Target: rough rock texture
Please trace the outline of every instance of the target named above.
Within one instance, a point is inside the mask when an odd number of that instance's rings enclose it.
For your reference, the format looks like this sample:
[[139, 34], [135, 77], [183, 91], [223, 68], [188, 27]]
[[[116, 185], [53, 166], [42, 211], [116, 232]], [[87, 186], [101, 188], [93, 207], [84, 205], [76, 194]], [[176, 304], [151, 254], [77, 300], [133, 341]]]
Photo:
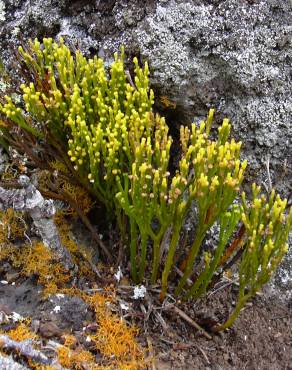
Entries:
[[0, 354], [0, 368], [3, 370], [23, 370], [28, 369], [28, 368], [21, 365], [14, 361], [12, 357], [4, 357], [4, 356]]
[[[136, 54], [142, 60], [148, 60], [151, 68], [152, 82], [157, 98], [157, 107], [167, 116], [175, 134], [180, 123], [185, 123], [203, 118], [209, 107], [217, 108], [219, 119], [227, 115], [235, 125], [233, 135], [244, 142], [244, 155], [249, 161], [248, 182], [254, 181], [268, 183], [266, 161], [270, 156], [270, 174], [272, 183], [285, 197], [291, 194], [292, 161], [291, 138], [292, 99], [291, 94], [291, 54], [292, 4], [290, 0], [195, 0], [191, 1], [169, 0], [132, 1], [122, 0], [58, 0], [6, 0], [0, 2], [0, 52], [6, 65], [12, 68], [11, 45], [26, 37], [62, 36], [73, 46], [81, 48], [87, 55], [97, 54], [110, 61], [113, 51], [118, 50], [121, 44], [125, 44], [129, 58]], [[287, 289], [292, 285], [291, 276], [284, 279], [278, 281]], [[285, 264], [291, 266], [292, 254]], [[166, 104], [163, 96], [167, 96], [171, 104]]]
[[27, 212], [33, 220], [34, 224], [40, 235], [44, 243], [52, 252], [57, 261], [62, 263], [66, 270], [74, 269], [74, 264], [68, 251], [62, 244], [58, 231], [53, 219], [55, 212], [55, 208], [52, 200], [45, 200], [41, 194], [31, 182], [29, 178], [25, 175], [21, 175], [18, 180], [18, 184], [22, 187], [19, 189], [6, 189], [0, 186], [0, 211], [12, 208], [16, 211]]
[[73, 331], [81, 330], [86, 323], [87, 322], [93, 319], [93, 315], [90, 311], [88, 306], [82, 299], [75, 296], [71, 297], [66, 295], [60, 294], [55, 295], [50, 297], [49, 301], [45, 301], [43, 305], [40, 308], [41, 314], [39, 318], [42, 323], [53, 321], [61, 330], [75, 330]]
[[[42, 302], [41, 289], [35, 289], [35, 282], [33, 277], [20, 284], [0, 284], [0, 305], [4, 305], [8, 307], [10, 311], [15, 312], [20, 315], [24, 317], [30, 317], [32, 313], [37, 314], [35, 313], [40, 311], [35, 308], [40, 306]], [[3, 264], [2, 268], [5, 269], [5, 265]]]

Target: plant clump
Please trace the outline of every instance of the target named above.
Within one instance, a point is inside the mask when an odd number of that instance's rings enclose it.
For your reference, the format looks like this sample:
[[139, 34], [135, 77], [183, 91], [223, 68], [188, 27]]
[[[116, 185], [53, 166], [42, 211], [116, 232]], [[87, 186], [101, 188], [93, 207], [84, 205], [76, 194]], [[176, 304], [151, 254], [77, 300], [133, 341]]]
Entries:
[[[157, 281], [159, 268], [162, 268], [162, 297], [166, 293], [169, 275], [176, 261], [185, 254], [185, 250], [180, 250], [179, 239], [187, 214], [194, 203], [198, 206], [198, 223], [192, 245], [182, 264], [184, 273], [177, 286], [176, 293], [180, 293], [184, 287], [193, 270], [194, 263], [207, 232], [215, 222], [221, 218], [223, 228], [230, 228], [229, 237], [233, 232], [239, 220], [237, 207], [231, 206], [239, 191], [247, 163], [239, 161], [241, 144], [233, 140], [228, 141], [231, 124], [226, 119], [220, 127], [217, 141], [212, 141], [209, 137], [214, 111], [211, 110], [206, 121], [201, 123], [199, 128], [194, 123], [190, 129], [186, 127], [181, 127], [181, 157], [178, 169], [174, 175], [170, 177], [169, 168], [170, 152], [172, 140], [168, 135], [168, 128], [163, 120], [160, 126], [156, 127], [154, 140], [144, 140], [136, 149], [136, 159], [132, 166], [131, 174], [125, 174], [125, 187], [120, 186], [121, 191], [116, 195], [130, 220], [131, 242], [130, 248], [132, 273], [135, 280], [140, 281], [144, 278], [146, 265], [147, 249], [151, 240], [152, 244], [152, 284]], [[209, 260], [214, 272], [228, 240], [222, 237], [213, 261]], [[171, 234], [167, 251], [163, 250], [163, 243], [169, 229]], [[137, 253], [140, 257], [140, 270], [138, 276], [135, 269], [139, 264]], [[160, 258], [164, 252], [164, 259]], [[227, 221], [236, 218], [231, 222]]]
[[[36, 139], [41, 139], [54, 150], [59, 161], [64, 164], [74, 178], [91, 192], [107, 209], [108, 215], [116, 211], [115, 196], [117, 191], [116, 176], [131, 167], [133, 153], [137, 144], [146, 132], [150, 132], [153, 124], [149, 114], [154, 101], [153, 92], [149, 88], [147, 62], [143, 70], [139, 67], [137, 59], [134, 59], [134, 84], [125, 71], [123, 48], [120, 56], [116, 53], [108, 75], [102, 59], [96, 57], [88, 60], [78, 51], [73, 55], [61, 38], [57, 44], [49, 38], [43, 40], [43, 46], [37, 39], [26, 48], [19, 47], [19, 54], [26, 79], [29, 75], [27, 83], [20, 86], [25, 107], [25, 111], [14, 103], [10, 96], [6, 96], [0, 108], [6, 117], [3, 126], [3, 135], [8, 141], [13, 142], [10, 129], [16, 126], [21, 132], [24, 138], [28, 135], [34, 143]], [[23, 141], [20, 146], [25, 152], [28, 148]], [[35, 162], [40, 162], [40, 158], [35, 158]]]
[[[287, 202], [272, 192], [268, 200], [254, 184], [251, 204], [240, 193], [247, 162], [241, 160], [241, 143], [230, 138], [231, 125], [226, 117], [218, 129], [217, 139], [213, 139], [212, 124], [215, 110], [210, 110], [206, 120], [197, 125], [193, 123], [190, 127], [182, 126], [180, 130], [180, 154], [178, 166], [174, 166], [171, 160], [174, 145], [166, 120], [153, 112], [154, 95], [149, 86], [149, 69], [147, 63], [141, 69], [135, 57], [133, 76], [125, 69], [123, 47], [120, 54], [116, 53], [108, 71], [100, 58], [86, 59], [79, 50], [73, 54], [61, 38], [58, 43], [50, 39], [43, 39], [43, 45], [38, 40], [30, 41], [28, 47], [19, 47], [18, 58], [22, 66], [24, 82], [20, 87], [22, 93], [22, 104], [16, 104], [11, 96], [5, 96], [0, 105], [2, 138], [11, 146], [27, 155], [37, 167], [48, 172], [47, 179], [53, 178], [59, 183], [53, 187], [56, 198], [60, 194], [78, 209], [78, 200], [83, 204], [84, 214], [90, 209], [90, 200], [83, 194], [78, 195], [78, 187], [83, 187], [95, 201], [103, 204], [106, 210], [107, 220], [115, 221], [121, 233], [122, 244], [127, 244], [133, 280], [138, 284], [150, 278], [151, 283], [161, 283], [161, 300], [169, 290], [182, 299], [196, 298], [206, 293], [216, 275], [220, 277], [220, 272], [236, 262], [239, 271], [240, 291], [234, 313], [218, 330], [228, 327], [234, 320], [245, 302], [268, 281], [287, 249], [288, 232], [291, 228], [291, 212], [286, 210]], [[196, 209], [197, 216], [194, 235], [190, 235], [188, 247], [181, 243], [181, 236], [189, 214]], [[209, 231], [216, 223], [219, 227], [218, 241], [212, 250], [204, 250], [203, 245]]]
[[239, 274], [239, 291], [236, 305], [232, 313], [226, 322], [222, 325], [217, 327], [216, 330], [221, 330], [231, 326], [246, 302], [252, 297], [269, 281], [288, 249], [287, 241], [289, 232], [292, 226], [292, 207], [289, 213], [285, 218], [285, 211], [287, 204], [287, 200], [281, 200], [279, 195], [276, 196], [274, 189], [270, 195], [268, 200], [265, 195], [260, 194], [260, 188], [253, 183], [252, 190], [252, 201], [250, 206], [248, 206], [245, 193], [242, 193], [242, 201], [243, 207], [241, 216], [246, 230], [245, 244], [243, 254], [238, 268]]

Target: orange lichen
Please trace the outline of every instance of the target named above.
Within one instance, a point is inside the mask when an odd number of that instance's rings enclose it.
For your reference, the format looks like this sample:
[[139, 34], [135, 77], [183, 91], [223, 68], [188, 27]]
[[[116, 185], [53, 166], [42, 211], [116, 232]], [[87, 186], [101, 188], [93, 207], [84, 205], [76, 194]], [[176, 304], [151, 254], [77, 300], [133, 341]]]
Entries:
[[135, 338], [138, 333], [138, 328], [128, 326], [123, 319], [111, 313], [109, 308], [111, 303], [114, 301], [114, 293], [109, 291], [104, 294], [96, 293], [82, 298], [95, 310], [97, 323], [99, 327], [95, 335], [90, 336], [91, 340], [94, 342], [96, 349], [106, 357], [114, 359], [118, 367], [116, 368], [127, 369], [137, 369], [141, 368], [145, 365], [143, 352], [141, 348], [138, 344]]
[[17, 268], [21, 268], [21, 274], [25, 276], [30, 276], [34, 274], [38, 277], [38, 283], [44, 286], [44, 295], [47, 296], [56, 293], [58, 289], [68, 283], [71, 277], [61, 264], [54, 261], [54, 257], [43, 243], [35, 240], [32, 244], [26, 244], [20, 247], [11, 245], [0, 250], [0, 260], [6, 258], [10, 260], [13, 266]]
[[[54, 181], [54, 185], [56, 188], [54, 192], [59, 192], [61, 196], [64, 195], [64, 201], [67, 194], [78, 206], [83, 213], [86, 214], [90, 211], [93, 205], [94, 204], [87, 191], [82, 187], [70, 181], [68, 170], [64, 164], [58, 161], [54, 161], [49, 163], [52, 168], [56, 171], [66, 175], [66, 177], [62, 176], [57, 176]], [[48, 176], [50, 176], [49, 171], [40, 171], [38, 174], [38, 183], [41, 190], [46, 191], [51, 191], [50, 187], [48, 187]], [[68, 201], [68, 207], [64, 208], [59, 211], [59, 214], [64, 215], [69, 215], [75, 217], [77, 216], [77, 212]]]
[[70, 253], [73, 261], [78, 267], [78, 272], [80, 276], [86, 276], [90, 280], [95, 279], [95, 274], [90, 266], [90, 263], [93, 263], [93, 257], [92, 259], [93, 250], [90, 250], [81, 244], [77, 245], [77, 243], [73, 240], [71, 231], [72, 227], [62, 213], [58, 213], [55, 217], [54, 220], [58, 229], [60, 236], [62, 244]]
[[67, 347], [72, 348], [72, 346], [73, 346], [77, 343], [77, 339], [74, 335], [70, 334], [66, 334], [61, 337], [64, 339], [64, 346]]
[[129, 364], [130, 363], [136, 364], [136, 369], [138, 364], [142, 361], [143, 353], [140, 347], [137, 343], [135, 337], [139, 333], [136, 328], [127, 326], [127, 325], [123, 319], [109, 313], [105, 315], [100, 315], [97, 319], [99, 326], [99, 328], [95, 335], [91, 335], [91, 339], [94, 343], [96, 348], [105, 356], [113, 358], [119, 363]]
[[[82, 298], [91, 308], [95, 312], [97, 327], [97, 331], [88, 336], [91, 341], [92, 347], [89, 351], [84, 348], [73, 335], [64, 335], [64, 344], [58, 348], [58, 358], [61, 365], [71, 369], [82, 369], [87, 368], [95, 370], [134, 370], [146, 368], [143, 350], [136, 341], [137, 329], [128, 325], [123, 319], [112, 313], [111, 309], [115, 305], [116, 293], [113, 286], [106, 287], [100, 292], [96, 292], [92, 295], [73, 287], [67, 287], [70, 277], [60, 264], [55, 261], [52, 255], [42, 242], [34, 241], [28, 244], [18, 247], [11, 244], [2, 249], [0, 243], [0, 259], [6, 258], [10, 260], [14, 267], [21, 268], [21, 273], [26, 276], [36, 275], [39, 283], [43, 285], [45, 296], [56, 293], [62, 293]], [[88, 278], [90, 275], [90, 267], [88, 263], [81, 255], [79, 247], [70, 236], [71, 225], [63, 219], [58, 225], [63, 245], [69, 250], [74, 261], [79, 266], [79, 274], [84, 272]], [[16, 340], [34, 339], [36, 335], [30, 331], [25, 323], [19, 325], [10, 334]], [[95, 353], [99, 353], [100, 363], [96, 364]], [[41, 369], [32, 363], [31, 367], [35, 369]], [[50, 370], [49, 366], [46, 370]]]
[[[87, 214], [91, 209], [93, 205], [93, 202], [84, 188], [80, 187], [81, 186], [74, 185], [68, 182], [64, 182], [61, 186], [64, 191], [70, 195], [73, 200], [77, 203], [79, 208], [81, 209], [84, 214]], [[64, 213], [69, 214], [73, 216], [77, 216], [77, 215], [76, 211], [72, 208], [71, 208]]]
[[159, 99], [163, 106], [167, 108], [174, 109], [176, 109], [176, 103], [171, 101], [167, 96], [160, 96]]
[[[77, 217], [78, 214], [72, 202], [76, 204], [83, 213], [86, 214], [90, 211], [94, 203], [86, 190], [82, 187], [74, 183], [74, 179], [70, 182], [71, 179], [68, 170], [64, 164], [58, 161], [49, 162], [50, 167], [61, 175], [54, 177], [54, 183], [53, 190], [48, 184], [48, 178], [51, 178], [51, 172], [47, 170], [42, 170], [37, 173], [38, 179], [38, 186], [39, 190], [45, 194], [53, 192], [52, 194], [58, 194], [57, 199], [64, 201], [65, 207], [60, 209], [56, 217], [57, 219], [59, 214], [62, 218], [63, 215]], [[72, 201], [70, 204], [70, 200]]]
[[76, 288], [71, 288], [69, 289], [63, 289], [62, 293], [81, 297], [95, 312], [96, 316], [96, 322], [98, 326], [96, 333], [89, 335], [90, 338], [96, 350], [98, 350], [103, 357], [103, 362], [112, 364], [109, 366], [96, 366], [92, 368], [97, 370], [114, 369], [121, 369], [136, 370], [146, 368], [146, 361], [144, 357], [144, 352], [137, 342], [135, 337], [138, 335], [138, 329], [127, 324], [123, 319], [112, 313], [110, 308], [115, 300], [115, 293], [111, 287], [108, 291], [102, 292], [96, 292], [92, 295], [86, 293]]
[[71, 278], [64, 268], [61, 263], [56, 263], [54, 260], [54, 256], [48, 250], [42, 242], [34, 242], [32, 246], [30, 245], [25, 246], [28, 250], [21, 255], [24, 257], [19, 257], [20, 260], [23, 259], [23, 268], [22, 273], [28, 276], [34, 274], [38, 275], [38, 282], [45, 286], [49, 286], [53, 281], [60, 287], [67, 283]]
[[28, 324], [30, 321], [26, 320], [26, 321], [19, 323], [16, 328], [9, 330], [6, 334], [13, 340], [20, 342], [26, 340], [35, 340], [37, 337], [36, 333], [32, 332], [30, 328], [29, 329]]
[[54, 161], [49, 162], [49, 164], [51, 167], [53, 169], [57, 171], [62, 173], [67, 174], [69, 173], [68, 169], [65, 164], [59, 161], [56, 160]]
[[[21, 273], [26, 276], [35, 275], [38, 277], [38, 283], [44, 286], [43, 294], [45, 297], [57, 293], [58, 289], [63, 288], [69, 281], [71, 277], [61, 264], [54, 261], [54, 256], [42, 242], [37, 241], [33, 241], [32, 245], [28, 243], [20, 247], [12, 244], [8, 244], [8, 240], [3, 231], [0, 235], [0, 237], [7, 242], [0, 244], [0, 260], [9, 259], [15, 268], [22, 268]], [[73, 261], [78, 267], [78, 274], [86, 277], [91, 280], [95, 278], [95, 274], [90, 265], [91, 260], [90, 253], [82, 246], [78, 246], [71, 233], [71, 226], [64, 216], [57, 218], [57, 225], [60, 235], [62, 244], [70, 253]], [[9, 217], [11, 216], [9, 212]]]
[[82, 347], [77, 347], [76, 349], [72, 350], [68, 347], [64, 345], [63, 345], [59, 347], [57, 351], [60, 364], [65, 367], [71, 369], [73, 368], [77, 370], [81, 370], [85, 368], [84, 367], [92, 369], [94, 366], [95, 359], [94, 355], [90, 352], [81, 348]]
[[27, 226], [22, 214], [13, 210], [9, 208], [4, 211], [0, 212], [0, 242], [1, 244], [9, 241], [12, 241], [19, 238], [23, 238], [27, 229]]
[[83, 297], [83, 298], [94, 310], [97, 314], [101, 312], [99, 311], [104, 311], [106, 308], [114, 299], [113, 295], [108, 294], [104, 294], [97, 292], [92, 295], [87, 295]]

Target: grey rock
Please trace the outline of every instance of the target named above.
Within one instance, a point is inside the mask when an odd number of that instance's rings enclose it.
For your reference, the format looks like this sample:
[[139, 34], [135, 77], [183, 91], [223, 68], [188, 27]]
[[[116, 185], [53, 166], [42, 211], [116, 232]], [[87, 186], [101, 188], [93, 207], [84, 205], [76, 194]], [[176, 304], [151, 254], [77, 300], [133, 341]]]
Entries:
[[42, 312], [40, 316], [40, 320], [44, 322], [53, 321], [60, 329], [69, 331], [73, 331], [82, 330], [84, 323], [93, 320], [93, 315], [88, 306], [81, 298], [75, 296], [71, 297], [67, 295], [59, 294], [55, 295], [52, 295], [48, 301], [45, 301], [41, 309]]
[[0, 305], [6, 306], [9, 311], [15, 312], [20, 315], [24, 317], [30, 317], [38, 312], [42, 301], [41, 289], [35, 289], [35, 280], [33, 277], [21, 283], [18, 283], [14, 285], [9, 284], [5, 285], [1, 284], [0, 289]]
[[15, 362], [11, 356], [7, 357], [0, 354], [0, 368], [3, 370], [24, 370], [29, 369], [26, 367], [21, 365], [16, 362]]
[[31, 182], [29, 178], [25, 175], [21, 175], [18, 180], [18, 184], [23, 187], [20, 189], [6, 189], [0, 186], [0, 210], [4, 210], [10, 208], [12, 208], [17, 211], [27, 212], [33, 220], [34, 224], [41, 236], [45, 246], [51, 250], [55, 258], [62, 263], [66, 270], [69, 270], [75, 268], [75, 266], [68, 250], [62, 245], [58, 230], [54, 222], [53, 217], [55, 213], [55, 208], [52, 200], [45, 200], [41, 194]]
[[0, 148], [0, 174], [2, 174], [4, 172], [9, 160], [8, 156], [5, 152], [4, 154], [4, 150], [1, 146]]

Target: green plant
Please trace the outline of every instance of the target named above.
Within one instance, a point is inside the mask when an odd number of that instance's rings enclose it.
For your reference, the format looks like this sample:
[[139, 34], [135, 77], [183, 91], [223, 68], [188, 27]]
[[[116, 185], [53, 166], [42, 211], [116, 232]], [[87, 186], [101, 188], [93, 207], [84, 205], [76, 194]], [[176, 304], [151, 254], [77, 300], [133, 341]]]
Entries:
[[[175, 283], [175, 294], [185, 299], [199, 297], [207, 291], [218, 268], [224, 268], [240, 258], [239, 265], [240, 289], [237, 305], [229, 320], [217, 330], [230, 326], [245, 302], [267, 281], [284, 255], [292, 217], [284, 214], [286, 203], [272, 193], [268, 204], [264, 196], [258, 197], [259, 189], [253, 186], [253, 202], [249, 208], [243, 193], [242, 204], [233, 203], [239, 194], [247, 162], [240, 160], [241, 143], [229, 138], [231, 126], [227, 118], [218, 129], [218, 139], [210, 139], [214, 110], [210, 110], [206, 121], [180, 129], [180, 159], [176, 170], [172, 170], [171, 153], [173, 142], [164, 119], [152, 111], [154, 100], [153, 91], [149, 88], [148, 65], [141, 69], [134, 58], [134, 83], [125, 69], [123, 48], [120, 55], [115, 54], [115, 59], [108, 72], [100, 58], [87, 59], [78, 51], [73, 55], [61, 38], [58, 44], [51, 39], [44, 39], [42, 46], [37, 39], [24, 49], [20, 47], [18, 56], [25, 83], [21, 85], [23, 104], [16, 103], [11, 96], [0, 97], [0, 107], [2, 139], [33, 160], [34, 165], [44, 170], [45, 182], [48, 174], [59, 173], [53, 189], [57, 198], [61, 195], [72, 200], [72, 190], [81, 185], [90, 192], [93, 197], [105, 205], [108, 217], [117, 221], [123, 236], [123, 242], [128, 241], [132, 277], [135, 282], [142, 282], [150, 272], [152, 284], [161, 279], [161, 300], [165, 297], [175, 266], [180, 268], [180, 277]], [[182, 231], [188, 215], [195, 208], [197, 212], [197, 222], [194, 235], [191, 236], [189, 249], [180, 243]], [[207, 233], [216, 222], [220, 226], [218, 244], [210, 251], [203, 252], [203, 246]], [[239, 236], [234, 236], [239, 227]], [[79, 203], [73, 199], [72, 204]]]
[[223, 213], [219, 218], [219, 225], [220, 227], [218, 244], [215, 249], [213, 258], [211, 258], [210, 253], [206, 251], [205, 258], [205, 263], [201, 272], [197, 277], [194, 283], [187, 293], [186, 298], [192, 297], [195, 298], [202, 296], [206, 291], [216, 270], [219, 265], [221, 256], [222, 256], [226, 246], [231, 238], [234, 231], [237, 227], [241, 216], [240, 209], [239, 205], [232, 205], [229, 210]]
[[[23, 75], [27, 82], [20, 86], [25, 107], [17, 106], [10, 97], [6, 96], [0, 108], [6, 117], [2, 125], [2, 133], [8, 142], [29, 155], [37, 166], [49, 167], [49, 160], [42, 163], [41, 154], [57, 159], [66, 166], [72, 176], [106, 206], [108, 215], [118, 211], [115, 202], [115, 195], [117, 191], [116, 175], [131, 168], [135, 147], [144, 135], [152, 130], [153, 120], [150, 116], [153, 100], [153, 93], [149, 88], [147, 62], [143, 70], [139, 67], [137, 59], [134, 59], [134, 85], [127, 75], [124, 65], [124, 53], [123, 48], [120, 56], [116, 53], [108, 75], [102, 60], [96, 57], [88, 60], [77, 50], [74, 56], [61, 38], [57, 44], [51, 38], [43, 39], [43, 46], [37, 39], [26, 48], [19, 47], [19, 57]], [[17, 142], [11, 132], [16, 128], [22, 132]], [[40, 146], [32, 153], [26, 142]], [[59, 172], [64, 176], [68, 177], [66, 173]]]
[[252, 188], [253, 196], [251, 206], [247, 204], [245, 193], [242, 193], [242, 197], [243, 209], [241, 217], [244, 223], [246, 231], [246, 238], [244, 250], [239, 266], [239, 291], [236, 306], [227, 321], [222, 325], [218, 326], [215, 330], [223, 330], [231, 326], [239, 314], [244, 304], [260, 290], [270, 279], [273, 273], [278, 266], [288, 249], [287, 239], [292, 226], [292, 208], [287, 216], [285, 216], [285, 211], [287, 204], [287, 200], [281, 200], [278, 194], [275, 198], [275, 190], [272, 191], [268, 200], [265, 196], [260, 194], [260, 187], [253, 184]]
[[[190, 130], [186, 127], [181, 127], [181, 158], [177, 172], [172, 177], [168, 171], [172, 140], [168, 135], [168, 130], [163, 119], [160, 126], [156, 127], [154, 139], [143, 140], [136, 150], [136, 158], [130, 173], [124, 174], [124, 187], [120, 184], [120, 191], [116, 196], [125, 212], [129, 217], [131, 236], [131, 243], [130, 250], [132, 274], [135, 281], [142, 281], [145, 275], [147, 250], [151, 245], [152, 253], [151, 282], [155, 283], [157, 279], [159, 268], [162, 268], [162, 298], [165, 294], [168, 286], [168, 278], [176, 259], [184, 255], [185, 251], [179, 244], [180, 233], [189, 210], [195, 201], [198, 209], [198, 224], [192, 246], [184, 262], [184, 273], [176, 289], [177, 295], [183, 289], [187, 280], [193, 271], [195, 261], [207, 232], [216, 221], [221, 218], [222, 230], [218, 247], [210, 265], [208, 279], [212, 277], [227, 242], [226, 233], [230, 236], [237, 225], [239, 217], [237, 208], [233, 207], [231, 211], [227, 212], [239, 191], [246, 163], [239, 160], [241, 143], [237, 143], [233, 140], [228, 142], [230, 127], [229, 121], [225, 119], [219, 130], [219, 137], [217, 141], [210, 140], [209, 136], [213, 118], [214, 110], [210, 110], [207, 120], [201, 123], [199, 129], [194, 123]], [[188, 297], [196, 292], [198, 285], [188, 291]], [[172, 234], [170, 240], [166, 241], [168, 233]], [[139, 274], [135, 268], [140, 265]], [[168, 248], [164, 247], [168, 241]]]

